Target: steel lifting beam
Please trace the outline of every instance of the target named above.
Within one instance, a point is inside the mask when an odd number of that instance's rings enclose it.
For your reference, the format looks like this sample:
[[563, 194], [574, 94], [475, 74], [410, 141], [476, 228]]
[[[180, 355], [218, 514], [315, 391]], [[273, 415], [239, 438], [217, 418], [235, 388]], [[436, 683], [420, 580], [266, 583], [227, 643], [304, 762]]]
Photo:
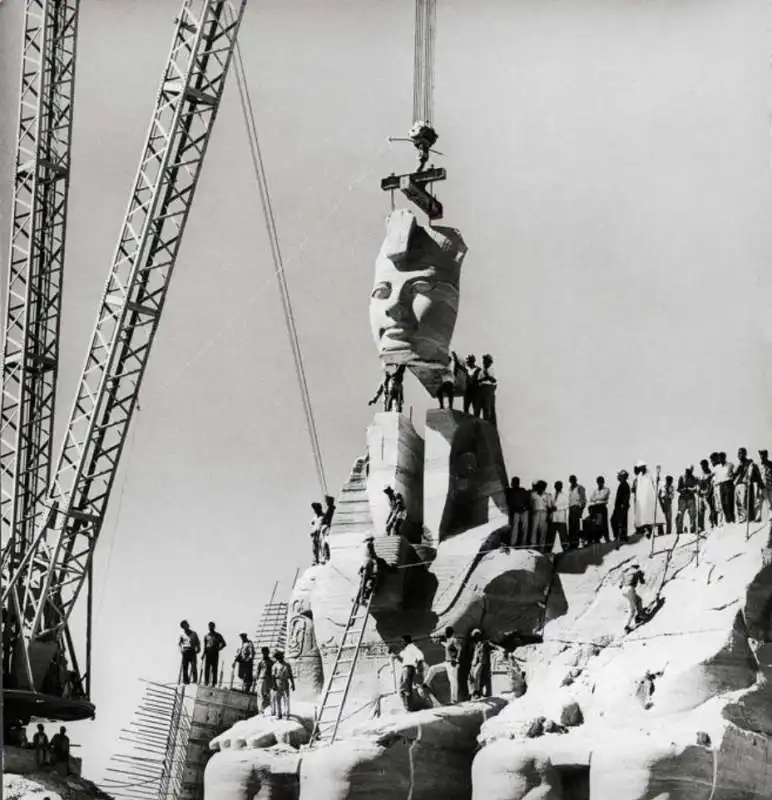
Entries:
[[101, 301], [100, 309], [53, 480], [45, 501], [49, 507], [58, 506], [50, 527], [40, 515], [34, 539], [3, 591], [3, 602], [17, 585], [21, 599], [25, 645], [46, 632], [64, 627], [88, 575], [88, 571], [154, 339], [231, 60], [246, 0], [186, 0], [183, 4], [120, 239]]

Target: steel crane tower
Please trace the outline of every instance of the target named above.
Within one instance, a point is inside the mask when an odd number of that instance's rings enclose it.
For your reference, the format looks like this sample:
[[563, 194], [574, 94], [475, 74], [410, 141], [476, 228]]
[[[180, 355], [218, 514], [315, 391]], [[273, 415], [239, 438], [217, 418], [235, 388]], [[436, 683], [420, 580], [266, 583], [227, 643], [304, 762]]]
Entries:
[[[36, 520], [41, 511], [51, 472], [53, 431], [57, 377], [61, 299], [70, 162], [79, 0], [29, 0], [25, 3], [20, 100], [2, 366], [2, 392], [0, 398], [0, 533], [8, 572], [17, 567], [34, 538]], [[14, 631], [20, 630], [15, 608], [6, 619], [4, 675], [10, 672]], [[22, 655], [24, 676], [29, 680], [31, 668]]]
[[[57, 653], [50, 643], [66, 630], [73, 608], [89, 576], [92, 557], [158, 325], [230, 64], [247, 0], [185, 0], [178, 18], [172, 48], [164, 74], [124, 224], [102, 298], [100, 308], [56, 468], [37, 517], [34, 538], [10, 570], [10, 553], [3, 553], [3, 567], [11, 573], [2, 595], [4, 607], [18, 607], [21, 621], [20, 644], [33, 671], [29, 692], [38, 693]], [[7, 710], [11, 700], [18, 701], [20, 717], [24, 699], [5, 692]]]

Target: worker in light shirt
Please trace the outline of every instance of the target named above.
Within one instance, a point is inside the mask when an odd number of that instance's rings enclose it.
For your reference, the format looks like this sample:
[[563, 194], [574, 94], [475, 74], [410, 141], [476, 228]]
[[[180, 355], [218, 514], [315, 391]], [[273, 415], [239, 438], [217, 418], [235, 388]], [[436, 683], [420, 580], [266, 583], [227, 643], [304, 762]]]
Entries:
[[598, 476], [596, 480], [597, 488], [591, 493], [588, 508], [588, 513], [594, 528], [595, 542], [602, 538], [609, 543], [608, 506], [610, 495], [610, 490], [605, 484], [605, 480], [604, 476]]
[[414, 688], [417, 677], [420, 678], [425, 660], [422, 652], [412, 641], [412, 637], [406, 633], [402, 638], [403, 648], [399, 654], [395, 654], [394, 658], [402, 664], [402, 673], [400, 685], [400, 696], [406, 711], [413, 711]]

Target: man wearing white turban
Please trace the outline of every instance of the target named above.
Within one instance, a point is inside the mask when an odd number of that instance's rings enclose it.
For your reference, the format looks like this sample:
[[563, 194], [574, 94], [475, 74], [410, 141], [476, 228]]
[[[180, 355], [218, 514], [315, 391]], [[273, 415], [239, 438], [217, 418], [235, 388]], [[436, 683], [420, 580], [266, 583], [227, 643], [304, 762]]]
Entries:
[[634, 469], [635, 477], [633, 482], [632, 491], [634, 499], [634, 524], [637, 532], [644, 532], [650, 537], [655, 521], [657, 492], [652, 477], [648, 471], [645, 462], [639, 460]]

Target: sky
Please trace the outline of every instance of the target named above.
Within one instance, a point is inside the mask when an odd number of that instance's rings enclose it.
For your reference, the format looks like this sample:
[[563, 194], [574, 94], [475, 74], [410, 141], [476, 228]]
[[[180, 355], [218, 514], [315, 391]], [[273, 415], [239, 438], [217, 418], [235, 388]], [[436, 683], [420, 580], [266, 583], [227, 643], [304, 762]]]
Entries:
[[[499, 426], [508, 470], [524, 480], [609, 477], [641, 458], [674, 474], [716, 449], [768, 447], [770, 442], [770, 262], [772, 255], [770, 144], [770, 41], [772, 6], [752, 0], [437, 0], [435, 120], [448, 181], [439, 188], [447, 224], [459, 227], [468, 245], [454, 345], [459, 354], [491, 352], [497, 369]], [[276, 579], [287, 592], [296, 569], [309, 565], [309, 504], [319, 493], [234, 79], [228, 81], [126, 449], [95, 555], [94, 721], [70, 726], [88, 776], [99, 780], [142, 693], [139, 677], [172, 681], [176, 675], [178, 622], [186, 617], [201, 634], [212, 618], [228, 640], [227, 662], [240, 630], [253, 632]], [[363, 447], [380, 370], [367, 320], [368, 297], [388, 206], [379, 178], [414, 166], [413, 149], [386, 139], [404, 135], [412, 122], [412, 0], [249, 0], [241, 41], [329, 485], [336, 494]], [[179, 0], [83, 0], [81, 13], [57, 425], [63, 432], [124, 214], [173, 31]], [[0, 264], [7, 268], [23, 1], [9, 0], [0, 10]], [[418, 429], [430, 400], [410, 377], [405, 392]]]

